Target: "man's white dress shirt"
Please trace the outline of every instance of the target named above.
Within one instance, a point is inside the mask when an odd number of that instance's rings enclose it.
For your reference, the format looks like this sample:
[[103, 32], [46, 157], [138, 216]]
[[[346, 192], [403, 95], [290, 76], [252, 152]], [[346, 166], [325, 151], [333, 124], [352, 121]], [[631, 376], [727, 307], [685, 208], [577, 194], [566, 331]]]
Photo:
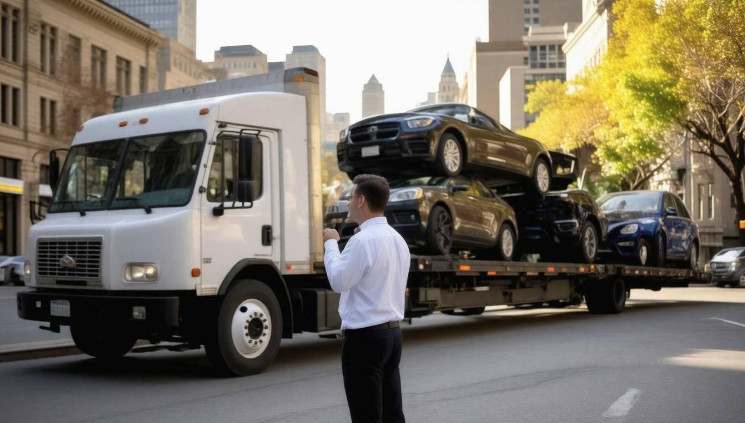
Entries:
[[349, 239], [343, 252], [339, 252], [337, 240], [329, 240], [325, 242], [325, 255], [324, 260], [326, 272], [333, 290], [341, 294], [339, 309], [343, 329], [357, 329], [403, 319], [405, 306], [405, 292], [410, 263], [410, 253], [406, 243], [399, 233], [389, 226], [385, 217], [376, 217], [365, 221], [360, 227], [360, 231]]

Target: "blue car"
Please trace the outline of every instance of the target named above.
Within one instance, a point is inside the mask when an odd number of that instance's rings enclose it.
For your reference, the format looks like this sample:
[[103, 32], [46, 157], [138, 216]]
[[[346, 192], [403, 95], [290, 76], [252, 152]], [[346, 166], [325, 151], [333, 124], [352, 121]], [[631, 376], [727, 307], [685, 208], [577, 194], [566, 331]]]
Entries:
[[691, 219], [690, 214], [680, 198], [671, 193], [663, 191], [627, 191], [608, 194], [600, 197], [597, 202], [609, 220], [608, 235], [608, 245], [612, 253], [623, 260], [639, 265], [664, 266], [670, 261], [695, 270], [698, 265], [699, 241], [698, 225]]

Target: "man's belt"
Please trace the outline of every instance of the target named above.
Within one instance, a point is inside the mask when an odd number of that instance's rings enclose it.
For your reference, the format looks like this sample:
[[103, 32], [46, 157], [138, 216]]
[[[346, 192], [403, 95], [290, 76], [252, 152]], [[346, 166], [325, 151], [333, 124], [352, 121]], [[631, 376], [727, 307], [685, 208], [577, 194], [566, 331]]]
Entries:
[[342, 335], [345, 336], [351, 335], [359, 333], [375, 331], [387, 329], [392, 328], [400, 328], [400, 321], [390, 321], [383, 323], [367, 327], [355, 329], [342, 329]]

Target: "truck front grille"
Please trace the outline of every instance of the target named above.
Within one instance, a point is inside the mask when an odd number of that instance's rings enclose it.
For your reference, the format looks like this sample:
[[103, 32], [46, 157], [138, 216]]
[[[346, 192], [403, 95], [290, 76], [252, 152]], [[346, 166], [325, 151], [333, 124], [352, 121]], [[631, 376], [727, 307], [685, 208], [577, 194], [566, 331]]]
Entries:
[[102, 240], [98, 238], [90, 239], [58, 240], [39, 240], [37, 247], [36, 273], [38, 277], [59, 280], [99, 280], [101, 271]]

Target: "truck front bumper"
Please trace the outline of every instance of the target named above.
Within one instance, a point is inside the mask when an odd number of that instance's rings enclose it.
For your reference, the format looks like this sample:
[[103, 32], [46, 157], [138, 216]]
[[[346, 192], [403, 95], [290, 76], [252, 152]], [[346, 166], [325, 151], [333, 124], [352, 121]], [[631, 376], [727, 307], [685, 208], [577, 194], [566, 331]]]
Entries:
[[69, 325], [75, 321], [123, 323], [129, 323], [133, 326], [142, 330], [154, 330], [166, 327], [178, 327], [180, 322], [179, 315], [181, 300], [180, 296], [153, 296], [107, 295], [91, 293], [64, 293], [29, 291], [17, 292], [17, 304], [18, 316], [22, 319], [55, 323], [59, 325]]

